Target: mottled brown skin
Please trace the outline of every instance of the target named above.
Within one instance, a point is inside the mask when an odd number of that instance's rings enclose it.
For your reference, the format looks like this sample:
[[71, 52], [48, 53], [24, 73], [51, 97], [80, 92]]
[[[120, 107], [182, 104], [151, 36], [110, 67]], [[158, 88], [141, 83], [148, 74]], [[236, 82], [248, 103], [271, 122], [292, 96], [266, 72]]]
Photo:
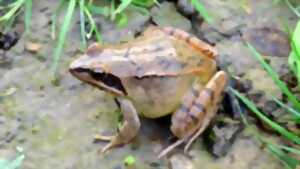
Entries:
[[128, 143], [136, 136], [140, 127], [139, 115], [150, 118], [158, 118], [172, 113], [172, 122], [171, 129], [174, 135], [178, 137], [179, 141], [162, 152], [161, 157], [168, 152], [175, 146], [184, 142], [188, 142], [185, 151], [193, 141], [203, 131], [215, 114], [227, 81], [227, 76], [225, 72], [221, 71], [217, 72], [215, 58], [217, 54], [214, 48], [191, 35], [181, 30], [168, 27], [161, 28], [155, 27], [150, 27], [141, 36], [130, 42], [116, 46], [101, 46], [97, 44], [92, 45], [83, 56], [71, 63], [70, 68], [70, 72], [79, 79], [84, 81], [109, 92], [116, 96], [120, 104], [120, 108], [124, 117], [124, 122], [117, 135], [112, 137], [98, 136], [102, 140], [109, 140], [110, 142], [107, 146], [103, 148], [103, 152], [115, 146]]

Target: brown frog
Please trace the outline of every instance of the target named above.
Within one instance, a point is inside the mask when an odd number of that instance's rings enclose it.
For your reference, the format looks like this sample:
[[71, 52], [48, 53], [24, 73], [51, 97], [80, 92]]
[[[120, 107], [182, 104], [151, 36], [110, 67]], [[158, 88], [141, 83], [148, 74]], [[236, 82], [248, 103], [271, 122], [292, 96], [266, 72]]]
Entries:
[[110, 141], [101, 151], [104, 152], [116, 146], [128, 143], [137, 135], [140, 127], [140, 121], [138, 115], [150, 118], [156, 118], [172, 114], [171, 131], [179, 140], [164, 150], [159, 157], [163, 156], [179, 144], [186, 142], [185, 152], [191, 144], [203, 131], [215, 115], [224, 90], [227, 83], [227, 74], [223, 71], [217, 71], [215, 58], [217, 53], [213, 47], [193, 36], [181, 30], [169, 27], [153, 27], [148, 28], [141, 36], [130, 42], [114, 46], [102, 46], [98, 44], [94, 44], [90, 46], [85, 54], [70, 64], [70, 72], [76, 77], [81, 80], [108, 92], [115, 95], [123, 116], [124, 121], [118, 132], [115, 136], [99, 136], [98, 139]]

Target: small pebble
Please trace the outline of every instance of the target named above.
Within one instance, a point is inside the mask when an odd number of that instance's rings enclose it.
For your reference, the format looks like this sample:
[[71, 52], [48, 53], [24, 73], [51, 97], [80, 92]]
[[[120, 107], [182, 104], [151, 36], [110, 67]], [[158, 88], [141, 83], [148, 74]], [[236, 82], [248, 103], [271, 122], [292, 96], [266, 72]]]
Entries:
[[177, 5], [179, 9], [179, 11], [183, 13], [185, 15], [191, 15], [195, 13], [195, 8], [191, 4], [190, 0], [178, 0]]
[[271, 112], [270, 113], [278, 109], [279, 108], [278, 104], [274, 101], [273, 100], [270, 100], [266, 101], [266, 102], [263, 108], [263, 111], [267, 113], [267, 112]]
[[31, 42], [27, 42], [25, 45], [25, 49], [30, 52], [35, 53], [37, 53], [42, 47], [43, 46], [39, 43]]

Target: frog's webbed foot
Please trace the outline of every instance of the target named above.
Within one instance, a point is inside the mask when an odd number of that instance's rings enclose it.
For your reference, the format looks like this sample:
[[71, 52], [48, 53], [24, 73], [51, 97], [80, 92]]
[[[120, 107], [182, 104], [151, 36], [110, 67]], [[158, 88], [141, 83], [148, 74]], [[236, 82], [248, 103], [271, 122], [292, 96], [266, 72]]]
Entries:
[[114, 147], [129, 143], [138, 133], [140, 127], [140, 123], [138, 115], [134, 107], [130, 101], [125, 99], [118, 99], [118, 101], [120, 105], [121, 111], [123, 115], [124, 121], [122, 125], [119, 129], [117, 134], [113, 136], [96, 135], [95, 139], [97, 140], [106, 141], [111, 141], [100, 151], [103, 153], [107, 152], [109, 150]]
[[110, 150], [110, 149], [115, 147], [121, 144], [117, 144], [118, 140], [114, 138], [116, 137], [114, 136], [106, 136], [97, 134], [94, 138], [96, 140], [105, 141], [109, 141], [109, 143], [104, 146], [99, 152], [104, 154], [105, 153]]
[[201, 128], [199, 128], [197, 132], [189, 138], [187, 139], [183, 138], [178, 140], [177, 141], [166, 148], [159, 154], [158, 158], [161, 158], [167, 154], [175, 148], [185, 142], [187, 142], [184, 148], [184, 151], [185, 155], [188, 151], [188, 150], [192, 144], [199, 136], [205, 129], [208, 125], [210, 121], [208, 120], [206, 120]]
[[210, 120], [209, 118], [209, 120], [205, 120], [203, 123], [203, 124], [194, 135], [192, 135], [190, 139], [188, 141], [184, 148], [184, 153], [187, 153], [188, 151], [188, 150], [192, 144], [206, 128], [209, 124]]

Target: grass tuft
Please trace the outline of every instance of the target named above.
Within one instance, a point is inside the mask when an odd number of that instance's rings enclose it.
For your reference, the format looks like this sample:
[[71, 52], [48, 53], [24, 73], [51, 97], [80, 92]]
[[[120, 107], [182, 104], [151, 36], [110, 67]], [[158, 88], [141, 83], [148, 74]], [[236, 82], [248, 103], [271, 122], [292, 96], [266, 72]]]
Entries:
[[[256, 128], [250, 125], [245, 116], [245, 115], [241, 114], [242, 120], [246, 127], [250, 129], [251, 132], [260, 143], [264, 144], [271, 153], [284, 164], [287, 169], [296, 169], [296, 166], [299, 165], [299, 160], [297, 160], [293, 157], [288, 154], [288, 153], [292, 153], [298, 155], [300, 155], [300, 150], [292, 147], [287, 147], [289, 146], [275, 144], [264, 137], [260, 134], [259, 133]], [[299, 144], [300, 138], [295, 134], [289, 131], [282, 127], [277, 123], [268, 118], [266, 115], [258, 110], [254, 103], [234, 89], [230, 88], [230, 91], [236, 96], [260, 119], [271, 127], [290, 141]]]
[[286, 84], [282, 81], [280, 79], [277, 73], [272, 69], [270, 65], [265, 62], [263, 58], [256, 50], [253, 46], [248, 43], [247, 44], [247, 45], [250, 50], [253, 54], [254, 57], [259, 61], [262, 66], [267, 72], [273, 80], [278, 87], [279, 87], [283, 94], [287, 96], [288, 99], [299, 112], [300, 109], [300, 103], [297, 98], [289, 89]]
[[[275, 102], [286, 110], [292, 116], [291, 121], [297, 123], [295, 124], [300, 124], [300, 117], [299, 106], [300, 104], [296, 96], [292, 93], [284, 82], [280, 80], [279, 75], [272, 69], [270, 65], [266, 63], [262, 56], [258, 53], [254, 47], [247, 43], [248, 48], [253, 54], [253, 55], [267, 72], [279, 88], [283, 94], [287, 96], [288, 100], [293, 106], [293, 108], [285, 104], [278, 99], [274, 97], [272, 98]], [[296, 144], [296, 145], [300, 145], [300, 137], [295, 133], [288, 130], [275, 121], [272, 120], [266, 116], [263, 112], [259, 111], [255, 104], [248, 99], [237, 91], [231, 88], [229, 89], [262, 121], [267, 124], [287, 140]], [[288, 146], [275, 144], [271, 142], [264, 138], [256, 131], [255, 135], [261, 143], [266, 144], [267, 149], [277, 158], [282, 161], [286, 168], [291, 169], [295, 169], [299, 165], [299, 161], [289, 154], [291, 153], [300, 156], [300, 150], [294, 147], [290, 147]], [[293, 36], [293, 41], [299, 41], [299, 36], [294, 36], [299, 34], [295, 32]], [[245, 117], [242, 115], [243, 122], [249, 127], [250, 126]], [[293, 50], [300, 50], [299, 46], [294, 45]], [[295, 56], [291, 56], [296, 60], [300, 60]], [[297, 72], [297, 70], [294, 66], [294, 72]], [[300, 30], [298, 27], [299, 30], [295, 31], [296, 32]], [[253, 130], [253, 126], [251, 129]], [[295, 65], [295, 63], [292, 64]]]
[[18, 0], [8, 5], [8, 7], [11, 7], [11, 9], [6, 13], [2, 16], [0, 18], [0, 22], [7, 21], [14, 16], [17, 12], [22, 6], [26, 0]]
[[252, 112], [256, 114], [257, 117], [270, 126], [279, 133], [283, 136], [289, 140], [298, 144], [300, 144], [300, 137], [284, 128], [275, 122], [273, 121], [257, 109], [257, 108], [253, 102], [252, 102], [244, 96], [239, 93], [239, 92], [234, 89], [231, 88], [230, 90], [249, 108]]

